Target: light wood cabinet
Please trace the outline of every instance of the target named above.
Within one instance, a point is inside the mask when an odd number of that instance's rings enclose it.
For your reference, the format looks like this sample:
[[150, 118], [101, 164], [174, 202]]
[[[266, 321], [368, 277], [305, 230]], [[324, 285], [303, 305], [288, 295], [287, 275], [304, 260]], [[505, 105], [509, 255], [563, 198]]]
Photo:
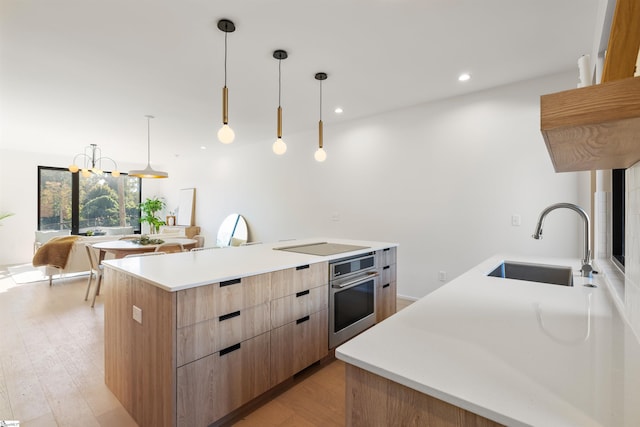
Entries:
[[326, 308], [320, 311], [306, 315], [271, 331], [271, 387], [276, 385], [328, 355], [328, 332], [327, 328], [328, 320], [328, 312]]
[[[170, 293], [131, 275], [105, 266], [105, 379], [109, 387], [140, 426], [206, 426], [219, 420], [266, 391], [271, 387], [326, 356], [328, 352], [328, 263], [322, 262], [274, 272], [234, 279]], [[140, 325], [132, 319], [132, 304], [141, 309], [143, 321]]]
[[640, 3], [636, 0], [617, 0], [610, 33], [601, 84], [542, 96], [540, 101], [541, 117], [541, 130], [555, 170], [559, 172], [627, 168], [640, 161], [640, 146], [637, 142], [637, 136], [640, 131], [640, 77], [633, 78], [635, 66], [640, 46]]
[[396, 312], [397, 295], [396, 274], [396, 265], [397, 249], [395, 248], [387, 248], [380, 251], [376, 251], [376, 263], [379, 276], [376, 291], [376, 322], [380, 322]]
[[326, 356], [328, 351], [328, 263], [324, 262], [275, 272], [271, 275], [272, 290], [271, 313], [272, 326], [271, 337], [271, 385], [275, 386], [305, 368]]
[[271, 273], [272, 292], [271, 297], [275, 299], [279, 298], [309, 289], [323, 285], [328, 284], [328, 262], [320, 262], [322, 263], [309, 264], [283, 270], [276, 271]]
[[186, 427], [197, 426], [206, 426], [221, 418], [269, 389], [269, 369], [264, 366], [270, 352], [270, 337], [268, 332], [237, 344], [178, 368], [177, 373], [177, 425]]
[[328, 298], [328, 289], [326, 284], [318, 287], [302, 291], [280, 298], [271, 301], [271, 327], [276, 328], [310, 314], [327, 308]]
[[269, 303], [265, 303], [252, 307], [244, 308], [207, 320], [177, 329], [177, 367], [218, 351], [231, 345], [245, 340], [270, 330], [270, 316]]

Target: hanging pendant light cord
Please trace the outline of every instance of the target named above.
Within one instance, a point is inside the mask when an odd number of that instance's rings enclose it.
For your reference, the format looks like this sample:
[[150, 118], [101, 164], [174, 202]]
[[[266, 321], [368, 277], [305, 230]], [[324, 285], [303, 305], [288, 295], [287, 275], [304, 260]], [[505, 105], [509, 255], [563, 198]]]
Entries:
[[229, 33], [225, 32], [225, 44], [224, 67], [224, 85], [226, 88], [227, 84], [227, 34]]
[[150, 121], [151, 117], [149, 116], [147, 116], [148, 126], [148, 165], [150, 165]]
[[320, 120], [322, 120], [322, 80], [320, 80], [320, 98], [319, 96], [320, 102], [319, 106], [320, 110]]
[[279, 107], [281, 107], [281, 61], [279, 58], [279, 94], [278, 92]]

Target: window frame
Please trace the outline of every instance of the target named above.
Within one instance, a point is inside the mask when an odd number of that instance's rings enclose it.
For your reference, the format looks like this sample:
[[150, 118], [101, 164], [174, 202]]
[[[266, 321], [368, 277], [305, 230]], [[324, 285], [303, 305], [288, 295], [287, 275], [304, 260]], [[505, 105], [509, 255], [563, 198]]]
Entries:
[[[37, 181], [37, 209], [36, 216], [37, 230], [41, 230], [41, 207], [42, 174], [42, 170], [50, 170], [71, 173], [71, 235], [80, 235], [79, 225], [80, 225], [80, 173], [73, 173], [66, 168], [39, 165], [37, 168], [38, 172]], [[138, 206], [141, 202], [142, 198], [142, 178], [138, 178]], [[138, 230], [134, 229], [134, 234], [140, 234], [141, 232], [142, 226], [138, 220]], [[128, 174], [121, 172], [120, 176], [128, 176]], [[108, 170], [103, 173], [110, 173]]]

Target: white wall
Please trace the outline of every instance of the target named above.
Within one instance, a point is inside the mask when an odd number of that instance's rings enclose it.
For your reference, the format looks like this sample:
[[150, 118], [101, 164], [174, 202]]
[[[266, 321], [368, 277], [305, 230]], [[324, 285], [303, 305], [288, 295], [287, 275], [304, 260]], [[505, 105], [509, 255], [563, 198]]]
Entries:
[[[575, 73], [564, 73], [341, 124], [325, 124], [325, 147], [329, 157], [323, 165], [313, 161], [317, 130], [288, 136], [284, 112], [284, 128], [288, 151], [282, 158], [271, 154], [271, 138], [260, 142], [245, 142], [239, 134], [233, 145], [221, 146], [192, 158], [182, 156], [166, 167], [170, 174], [168, 181], [143, 183], [145, 195], [164, 194], [170, 211], [178, 205], [179, 189], [196, 187], [196, 220], [209, 244], [213, 244], [218, 226], [226, 215], [235, 211], [247, 217], [252, 240], [268, 241], [308, 237], [338, 237], [399, 242], [398, 285], [400, 294], [417, 298], [439, 287], [438, 271], [446, 271], [449, 280], [496, 252], [556, 256], [580, 256], [581, 243], [579, 217], [572, 212], [555, 211], [545, 223], [545, 241], [530, 239], [539, 212], [549, 204], [562, 201], [578, 203], [588, 209], [583, 174], [573, 173], [555, 174], [539, 130], [539, 95], [575, 87]], [[28, 261], [35, 222], [35, 164], [66, 165], [49, 163], [55, 159], [7, 161], [2, 155], [0, 210], [20, 213], [6, 221], [0, 232], [16, 242], [16, 249], [0, 248], [0, 264]], [[511, 226], [511, 214], [521, 215], [522, 226]], [[15, 189], [12, 177], [19, 174], [21, 190]]]

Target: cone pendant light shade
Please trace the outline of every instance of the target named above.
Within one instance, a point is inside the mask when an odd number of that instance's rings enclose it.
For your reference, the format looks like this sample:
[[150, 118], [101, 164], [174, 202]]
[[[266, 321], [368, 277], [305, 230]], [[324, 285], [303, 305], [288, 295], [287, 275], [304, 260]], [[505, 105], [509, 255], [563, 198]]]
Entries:
[[232, 143], [235, 138], [235, 133], [228, 124], [228, 99], [227, 76], [227, 34], [235, 31], [235, 26], [232, 21], [225, 19], [221, 19], [218, 23], [218, 28], [225, 33], [224, 64], [224, 84], [222, 96], [222, 117], [223, 125], [220, 129], [217, 134], [219, 141], [226, 144]]
[[147, 118], [148, 142], [148, 160], [147, 167], [142, 170], [133, 170], [129, 171], [128, 175], [141, 178], [156, 178], [154, 179], [163, 178], [168, 178], [168, 173], [163, 171], [157, 171], [151, 168], [150, 163], [150, 119], [155, 117], [147, 114]]

